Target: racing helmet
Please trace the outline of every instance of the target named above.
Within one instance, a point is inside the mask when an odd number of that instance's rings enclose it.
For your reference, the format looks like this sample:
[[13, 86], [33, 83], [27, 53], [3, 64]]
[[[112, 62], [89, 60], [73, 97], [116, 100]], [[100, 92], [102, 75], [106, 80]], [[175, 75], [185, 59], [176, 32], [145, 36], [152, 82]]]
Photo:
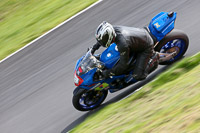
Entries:
[[111, 44], [113, 40], [116, 36], [115, 30], [114, 30], [113, 26], [109, 23], [105, 21], [103, 21], [97, 28], [95, 34], [95, 36], [97, 40], [100, 44], [101, 46], [105, 47], [109, 47]]

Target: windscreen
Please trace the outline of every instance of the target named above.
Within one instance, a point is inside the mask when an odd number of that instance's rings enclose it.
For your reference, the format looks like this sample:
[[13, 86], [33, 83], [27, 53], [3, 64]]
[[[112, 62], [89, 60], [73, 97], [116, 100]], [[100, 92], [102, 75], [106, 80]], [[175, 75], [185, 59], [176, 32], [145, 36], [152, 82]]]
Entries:
[[77, 75], [80, 76], [83, 74], [84, 74], [93, 69], [102, 65], [102, 63], [98, 60], [97, 60], [95, 56], [92, 55], [90, 51], [88, 51], [84, 58], [82, 60], [77, 68]]

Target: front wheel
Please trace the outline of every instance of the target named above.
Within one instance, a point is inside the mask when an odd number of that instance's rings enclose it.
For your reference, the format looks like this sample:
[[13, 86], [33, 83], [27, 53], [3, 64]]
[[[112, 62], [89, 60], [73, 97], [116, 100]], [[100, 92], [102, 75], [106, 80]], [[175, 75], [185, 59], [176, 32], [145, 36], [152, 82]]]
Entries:
[[73, 96], [72, 102], [74, 107], [78, 110], [81, 111], [85, 111], [92, 110], [100, 106], [101, 104], [105, 99], [108, 93], [108, 91], [106, 90], [97, 91], [95, 90], [86, 90], [81, 88], [77, 88], [77, 92], [76, 90]]
[[174, 30], [164, 37], [158, 44], [154, 49], [155, 49], [155, 51], [162, 53], [171, 53], [175, 51], [178, 51], [177, 55], [173, 58], [167, 61], [165, 61], [158, 64], [165, 65], [167, 65], [173, 63], [178, 60], [184, 55], [188, 48], [189, 42], [188, 36], [182, 31], [180, 30], [174, 29]]

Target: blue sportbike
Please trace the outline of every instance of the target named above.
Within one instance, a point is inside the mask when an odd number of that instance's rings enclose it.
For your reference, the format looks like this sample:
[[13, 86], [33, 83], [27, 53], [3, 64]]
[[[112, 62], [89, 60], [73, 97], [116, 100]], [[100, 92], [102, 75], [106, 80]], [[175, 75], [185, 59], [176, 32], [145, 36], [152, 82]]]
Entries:
[[[74, 82], [77, 87], [75, 89], [73, 93], [73, 97], [72, 101], [75, 108], [80, 111], [85, 111], [92, 110], [96, 108], [101, 105], [101, 104], [105, 99], [109, 91], [111, 93], [115, 92], [137, 82], [132, 76], [135, 60], [137, 55], [133, 54], [129, 62], [129, 68], [123, 75], [115, 76], [106, 79], [102, 76], [101, 72], [106, 69], [110, 69], [115, 66], [120, 59], [120, 53], [119, 53], [115, 43], [113, 43], [104, 51], [98, 55], [91, 55], [91, 49], [83, 56], [77, 61], [74, 72]], [[171, 64], [180, 59], [185, 53], [189, 45], [189, 41], [188, 37], [184, 32], [180, 30], [174, 29], [174, 25], [176, 17], [176, 12], [161, 12], [154, 17], [146, 28], [149, 33], [155, 41], [154, 49], [159, 55], [159, 59], [158, 61], [160, 65], [166, 65]]]

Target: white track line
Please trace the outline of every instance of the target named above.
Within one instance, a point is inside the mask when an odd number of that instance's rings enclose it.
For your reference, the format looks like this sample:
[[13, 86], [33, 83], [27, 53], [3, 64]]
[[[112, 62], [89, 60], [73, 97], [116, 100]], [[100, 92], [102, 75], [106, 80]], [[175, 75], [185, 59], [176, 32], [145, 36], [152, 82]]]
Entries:
[[40, 39], [50, 33], [56, 29], [60, 27], [66, 23], [72, 20], [73, 19], [86, 11], [91, 8], [103, 1], [104, 0], [98, 0], [98, 1], [86, 8], [81, 11], [68, 19], [55, 27], [39, 37], [35, 39], [23, 47], [13, 53], [9, 55], [5, 58], [0, 61], [0, 63], [1, 63], [8, 59], [17, 53], [21, 51], [32, 44]]

